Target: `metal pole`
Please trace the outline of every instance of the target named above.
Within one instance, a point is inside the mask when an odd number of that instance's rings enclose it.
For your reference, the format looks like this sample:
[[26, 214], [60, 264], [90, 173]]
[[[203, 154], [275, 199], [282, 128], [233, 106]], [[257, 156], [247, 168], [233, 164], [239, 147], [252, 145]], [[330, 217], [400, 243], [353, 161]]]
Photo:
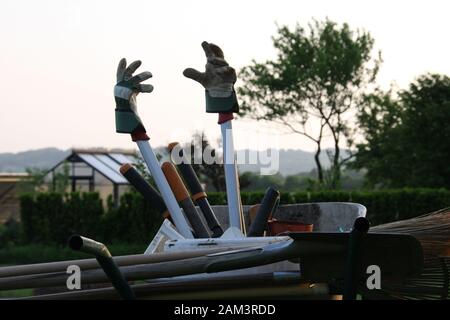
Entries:
[[367, 233], [369, 229], [369, 223], [367, 219], [363, 217], [360, 217], [355, 220], [353, 228], [349, 235], [347, 257], [345, 271], [344, 281], [343, 300], [356, 300], [360, 274], [362, 249], [361, 242], [364, 237]]
[[69, 245], [71, 249], [95, 255], [96, 259], [111, 282], [120, 295], [125, 300], [136, 300], [134, 293], [128, 284], [111, 255], [109, 251], [105, 245], [99, 242], [77, 235], [72, 235], [69, 240]]

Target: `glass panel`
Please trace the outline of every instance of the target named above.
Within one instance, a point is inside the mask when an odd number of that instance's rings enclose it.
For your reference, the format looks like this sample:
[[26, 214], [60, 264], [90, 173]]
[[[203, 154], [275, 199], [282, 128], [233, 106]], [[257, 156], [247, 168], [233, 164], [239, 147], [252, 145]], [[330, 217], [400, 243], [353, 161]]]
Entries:
[[133, 158], [131, 157], [129, 158], [123, 154], [117, 153], [110, 153], [109, 156], [113, 158], [115, 160], [121, 164], [130, 163], [134, 163], [136, 162], [135, 158], [134, 160], [132, 160]]
[[106, 165], [94, 156], [89, 154], [79, 154], [80, 158], [82, 159], [96, 170], [98, 171], [113, 182], [116, 183], [123, 183], [127, 184], [127, 180], [118, 173]]
[[119, 163], [118, 163], [106, 155], [102, 154], [96, 154], [95, 157], [105, 164], [116, 172], [120, 173], [120, 167]]

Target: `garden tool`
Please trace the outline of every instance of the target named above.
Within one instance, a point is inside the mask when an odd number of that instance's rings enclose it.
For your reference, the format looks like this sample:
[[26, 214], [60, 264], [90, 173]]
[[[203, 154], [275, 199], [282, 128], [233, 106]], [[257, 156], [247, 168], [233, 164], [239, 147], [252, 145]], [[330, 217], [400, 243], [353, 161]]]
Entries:
[[219, 113], [219, 123], [221, 127], [223, 150], [223, 157], [229, 213], [230, 226], [238, 229], [245, 234], [245, 226], [241, 201], [239, 184], [232, 131], [232, 125], [233, 113], [237, 113], [239, 109], [238, 103], [234, 87], [237, 78], [235, 70], [225, 61], [223, 52], [217, 45], [203, 41], [202, 46], [205, 53], [207, 60], [205, 73], [191, 68], [184, 69], [183, 75], [198, 82], [205, 88], [206, 110], [207, 113]]
[[117, 74], [117, 84], [115, 85], [114, 92], [116, 103], [115, 115], [116, 123], [116, 132], [121, 133], [127, 133], [131, 135], [132, 140], [136, 142], [145, 162], [149, 169], [162, 196], [168, 210], [180, 234], [187, 238], [193, 238], [192, 233], [163, 174], [158, 160], [150, 144], [149, 139], [144, 126], [140, 118], [137, 113], [137, 104], [136, 100], [137, 96], [140, 92], [152, 92], [153, 86], [146, 84], [141, 84], [141, 82], [148, 79], [152, 76], [150, 72], [143, 72], [137, 75], [133, 76], [133, 74], [141, 64], [141, 61], [135, 61], [128, 66], [125, 59], [122, 59], [118, 65]]

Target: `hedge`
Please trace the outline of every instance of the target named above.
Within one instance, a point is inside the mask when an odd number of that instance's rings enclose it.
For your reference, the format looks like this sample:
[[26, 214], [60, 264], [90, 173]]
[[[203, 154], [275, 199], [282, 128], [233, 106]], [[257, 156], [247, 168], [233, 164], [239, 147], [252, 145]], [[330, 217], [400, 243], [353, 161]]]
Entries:
[[[139, 194], [133, 192], [122, 195], [119, 208], [114, 208], [110, 200], [105, 210], [97, 193], [73, 193], [64, 195], [53, 193], [43, 193], [36, 196], [26, 195], [21, 196], [21, 215], [23, 239], [25, 243], [51, 243], [64, 244], [69, 236], [75, 232], [108, 243], [134, 243], [143, 244], [148, 242], [156, 232], [162, 221], [161, 215], [152, 208], [151, 204], [145, 201]], [[373, 225], [411, 218], [416, 216], [450, 206], [450, 190], [442, 189], [402, 189], [400, 190], [365, 191], [348, 192], [336, 191], [301, 192], [289, 192], [281, 193], [281, 204], [317, 202], [357, 202], [367, 207], [367, 216]], [[264, 192], [241, 192], [242, 204], [255, 204], [260, 202], [263, 197]], [[211, 205], [224, 205], [227, 201], [225, 193], [209, 193], [208, 197]]]
[[25, 194], [20, 197], [21, 211], [22, 238], [24, 243], [56, 244], [65, 245], [69, 236], [73, 234], [79, 234], [107, 243], [147, 243], [157, 231], [162, 221], [162, 217], [139, 195], [135, 193], [128, 193], [122, 196], [119, 208], [114, 208], [110, 199], [105, 210], [103, 206], [102, 201], [97, 193], [72, 193], [63, 195], [56, 193], [41, 193], [37, 195]]

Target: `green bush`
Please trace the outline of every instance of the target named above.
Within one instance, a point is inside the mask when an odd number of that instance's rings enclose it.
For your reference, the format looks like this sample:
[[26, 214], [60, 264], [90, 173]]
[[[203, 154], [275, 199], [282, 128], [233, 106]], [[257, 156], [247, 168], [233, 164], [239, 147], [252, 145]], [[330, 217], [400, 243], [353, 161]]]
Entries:
[[2, 246], [6, 246], [11, 245], [18, 242], [20, 240], [21, 234], [21, 227], [20, 223], [15, 220], [11, 219], [4, 224], [0, 224], [0, 244], [2, 244]]
[[50, 244], [65, 245], [68, 238], [73, 234], [79, 234], [108, 244], [115, 243], [129, 243], [148, 244], [149, 239], [151, 239], [158, 229], [162, 221], [161, 215], [152, 208], [151, 204], [143, 200], [142, 196], [136, 193], [128, 193], [122, 196], [120, 206], [116, 209], [109, 200], [106, 212], [103, 207], [102, 201], [97, 193], [71, 193], [63, 195], [55, 193], [42, 193], [35, 195], [27, 194], [20, 197], [23, 244]]
[[142, 196], [134, 192], [124, 194], [121, 198], [120, 206], [116, 209], [109, 200], [108, 212], [104, 217], [102, 224], [105, 230], [104, 237], [106, 242], [144, 243], [148, 244], [149, 240], [153, 238], [162, 223], [163, 218], [156, 210], [152, 208], [151, 204], [144, 200]]
[[226, 195], [224, 192], [209, 192], [208, 195], [208, 199], [210, 203], [210, 204], [219, 205], [225, 205], [227, 204], [227, 200]]

